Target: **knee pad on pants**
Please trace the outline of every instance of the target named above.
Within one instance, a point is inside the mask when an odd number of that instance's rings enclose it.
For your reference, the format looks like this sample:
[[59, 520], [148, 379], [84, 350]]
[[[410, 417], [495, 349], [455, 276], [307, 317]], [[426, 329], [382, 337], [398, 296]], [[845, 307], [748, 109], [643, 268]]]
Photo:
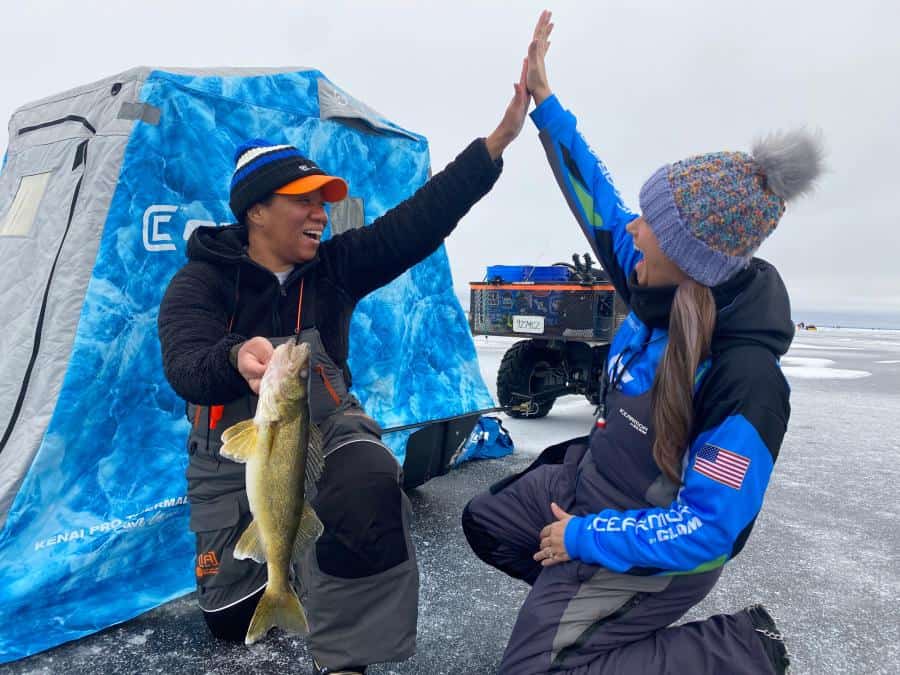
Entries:
[[316, 558], [321, 571], [329, 575], [344, 578], [357, 578], [370, 576], [387, 570], [409, 559], [402, 508], [403, 495], [399, 482], [396, 462], [382, 446], [373, 443], [361, 442], [342, 447], [326, 460], [326, 472], [313, 505], [325, 528], [316, 545]]
[[490, 553], [496, 549], [498, 541], [485, 527], [478, 523], [473, 515], [472, 508], [479, 496], [469, 501], [464, 509], [461, 518], [462, 528], [465, 536], [472, 550], [478, 558], [490, 565], [495, 565]]
[[493, 494], [489, 492], [475, 497], [467, 505], [464, 509], [462, 517], [462, 526], [464, 534], [472, 550], [480, 560], [515, 578], [520, 579], [533, 586], [542, 568], [531, 558], [530, 551], [523, 552], [506, 545], [492, 533], [489, 529], [479, 522], [476, 516], [478, 512], [480, 500], [490, 500], [494, 498]]

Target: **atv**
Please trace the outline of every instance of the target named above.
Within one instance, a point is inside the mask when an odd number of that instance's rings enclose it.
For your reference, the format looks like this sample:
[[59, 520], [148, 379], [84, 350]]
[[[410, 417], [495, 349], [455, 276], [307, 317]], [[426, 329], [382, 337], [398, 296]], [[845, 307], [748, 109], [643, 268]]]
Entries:
[[583, 395], [594, 405], [599, 401], [599, 384], [612, 336], [629, 311], [615, 291], [607, 274], [585, 253], [582, 260], [574, 253], [571, 263], [555, 263], [550, 266], [488, 266], [485, 281], [470, 283], [470, 329], [473, 335], [523, 337], [505, 352], [497, 374], [497, 396], [499, 405], [511, 416], [521, 418], [541, 418], [549, 413], [558, 397], [566, 395]]

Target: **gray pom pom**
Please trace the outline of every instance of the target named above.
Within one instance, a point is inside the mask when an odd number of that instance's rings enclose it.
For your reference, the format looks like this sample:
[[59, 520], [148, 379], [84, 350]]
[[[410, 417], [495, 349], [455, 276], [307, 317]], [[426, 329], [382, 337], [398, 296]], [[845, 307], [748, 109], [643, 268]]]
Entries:
[[813, 189], [815, 180], [823, 172], [824, 148], [821, 133], [811, 133], [804, 129], [774, 133], [754, 143], [751, 154], [765, 175], [769, 189], [786, 201], [809, 192]]

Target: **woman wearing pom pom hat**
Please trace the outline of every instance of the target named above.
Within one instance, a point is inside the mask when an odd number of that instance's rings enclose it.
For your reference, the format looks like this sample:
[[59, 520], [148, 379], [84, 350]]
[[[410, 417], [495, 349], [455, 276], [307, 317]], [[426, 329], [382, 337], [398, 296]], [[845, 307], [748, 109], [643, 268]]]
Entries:
[[527, 86], [537, 106], [531, 114], [556, 179], [576, 219], [632, 312], [615, 335], [601, 379], [601, 399], [589, 435], [551, 447], [524, 473], [511, 476], [467, 504], [462, 523], [471, 547], [482, 560], [533, 586], [518, 616], [500, 668], [500, 673], [785, 673], [789, 658], [773, 617], [760, 605], [675, 627], [671, 626], [711, 591], [727, 562], [740, 553], [760, 511], [789, 418], [789, 389], [778, 363], [794, 336], [786, 288], [774, 267], [754, 255], [779, 223], [788, 202], [810, 190], [821, 169], [822, 151], [818, 138], [803, 131], [775, 134], [757, 143], [750, 152], [714, 152], [666, 164], [650, 175], [640, 192], [640, 215], [626, 209], [608, 173], [577, 130], [576, 119], [551, 91], [544, 64], [551, 29], [550, 12], [543, 12], [528, 51]]

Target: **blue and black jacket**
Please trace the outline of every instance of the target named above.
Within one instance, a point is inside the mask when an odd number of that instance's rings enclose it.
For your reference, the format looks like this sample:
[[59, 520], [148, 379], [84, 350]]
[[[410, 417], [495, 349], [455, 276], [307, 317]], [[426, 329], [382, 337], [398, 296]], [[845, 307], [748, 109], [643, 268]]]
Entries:
[[[571, 557], [619, 572], [646, 574], [698, 572], [719, 566], [740, 552], [758, 515], [787, 424], [790, 410], [788, 385], [779, 367], [779, 357], [787, 351], [794, 333], [787, 292], [775, 268], [756, 258], [748, 267], [726, 283], [712, 289], [718, 310], [710, 357], [698, 368], [694, 400], [694, 426], [684, 459], [680, 485], [670, 505], [623, 509], [610, 508], [571, 519], [564, 540]], [[637, 215], [626, 208], [606, 169], [577, 131], [575, 117], [552, 95], [532, 113], [557, 181], [586, 236], [631, 312], [612, 342], [607, 367], [617, 383], [617, 393], [627, 397], [643, 397], [650, 391], [667, 339], [668, 317], [675, 288], [641, 288], [635, 283], [634, 268], [641, 257], [625, 227]], [[615, 489], [628, 491], [629, 473], [609, 467]], [[635, 451], [650, 454], [653, 439]]]

